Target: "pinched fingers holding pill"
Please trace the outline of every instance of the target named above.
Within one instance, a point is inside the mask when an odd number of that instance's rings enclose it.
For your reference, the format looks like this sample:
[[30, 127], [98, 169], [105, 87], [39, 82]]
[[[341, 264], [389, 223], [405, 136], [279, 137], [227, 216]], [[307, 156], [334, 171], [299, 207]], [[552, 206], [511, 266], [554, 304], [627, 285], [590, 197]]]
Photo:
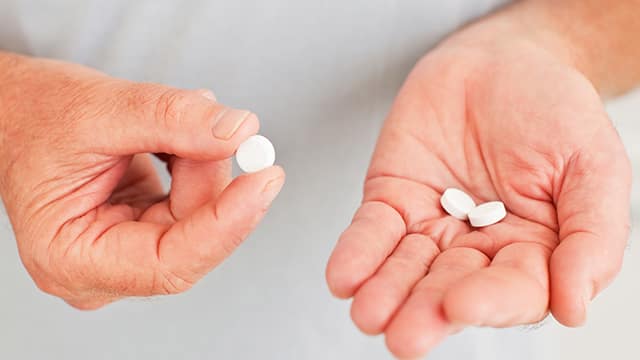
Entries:
[[[2, 155], [0, 191], [13, 226], [22, 260], [39, 287], [79, 308], [92, 309], [125, 296], [145, 296], [180, 292], [187, 289], [230, 254], [255, 227], [282, 187], [285, 175], [282, 169], [260, 159], [252, 163], [252, 173], [231, 179], [231, 158], [241, 144], [259, 131], [258, 117], [248, 111], [232, 109], [219, 103], [208, 90], [182, 90], [155, 84], [141, 84], [112, 78], [84, 67], [46, 60], [23, 59], [9, 77], [1, 80], [6, 84], [0, 91], [15, 92], [15, 96], [2, 96], [20, 100], [0, 110], [9, 145], [0, 147]], [[170, 192], [166, 195], [151, 160], [150, 153], [165, 153], [161, 157], [170, 162], [172, 180]]]
[[468, 46], [442, 46], [419, 63], [405, 83], [380, 134], [365, 183], [363, 203], [340, 238], [329, 261], [326, 274], [329, 287], [338, 298], [353, 298], [350, 317], [364, 333], [385, 335], [388, 348], [399, 358], [415, 358], [429, 351], [445, 337], [467, 325], [503, 327], [539, 322], [550, 312], [564, 325], [575, 326], [584, 323], [588, 303], [610, 282], [619, 270], [629, 228], [630, 167], [623, 147], [602, 106], [602, 102], [589, 82], [574, 70], [550, 58], [548, 53], [515, 44], [491, 53]]

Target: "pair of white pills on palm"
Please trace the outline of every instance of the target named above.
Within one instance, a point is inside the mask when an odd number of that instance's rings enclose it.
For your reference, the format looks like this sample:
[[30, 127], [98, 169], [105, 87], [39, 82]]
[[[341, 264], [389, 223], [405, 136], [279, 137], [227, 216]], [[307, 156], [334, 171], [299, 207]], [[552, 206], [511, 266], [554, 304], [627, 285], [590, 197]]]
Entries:
[[468, 194], [458, 189], [450, 188], [445, 190], [440, 201], [443, 208], [450, 215], [460, 220], [468, 220], [473, 227], [486, 227], [498, 223], [506, 217], [507, 213], [503, 202], [497, 201], [488, 202], [477, 206], [473, 199]]

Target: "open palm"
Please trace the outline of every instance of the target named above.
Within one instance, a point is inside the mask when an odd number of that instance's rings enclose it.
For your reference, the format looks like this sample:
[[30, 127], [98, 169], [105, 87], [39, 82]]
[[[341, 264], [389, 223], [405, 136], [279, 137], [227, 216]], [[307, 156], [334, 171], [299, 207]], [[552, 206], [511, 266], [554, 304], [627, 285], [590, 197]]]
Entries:
[[[414, 357], [424, 354], [446, 336], [466, 325], [503, 327], [540, 321], [551, 311], [559, 321], [572, 327], [583, 323], [587, 304], [616, 274], [620, 266], [628, 232], [629, 215], [630, 167], [623, 147], [604, 110], [598, 94], [582, 75], [541, 50], [524, 43], [493, 51], [461, 46], [442, 46], [421, 61], [406, 81], [382, 130], [365, 183], [363, 203], [349, 228], [343, 233], [327, 266], [327, 280], [334, 295], [343, 298], [353, 297], [352, 318], [361, 330], [370, 334], [385, 333], [388, 346], [397, 357]], [[438, 202], [443, 191], [451, 186], [468, 192], [477, 202], [503, 200], [509, 213], [504, 222], [479, 230], [444, 213]]]

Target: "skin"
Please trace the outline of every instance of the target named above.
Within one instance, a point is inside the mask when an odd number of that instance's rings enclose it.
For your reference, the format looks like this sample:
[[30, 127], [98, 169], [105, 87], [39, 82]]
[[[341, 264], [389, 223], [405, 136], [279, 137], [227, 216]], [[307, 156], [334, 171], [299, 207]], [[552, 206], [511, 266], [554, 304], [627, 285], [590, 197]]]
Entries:
[[[612, 280], [620, 266], [629, 228], [630, 165], [619, 139], [604, 111], [600, 95], [621, 93], [640, 80], [640, 71], [633, 61], [639, 58], [637, 0], [563, 0], [522, 1], [454, 35], [426, 56], [413, 70], [399, 94], [381, 134], [365, 183], [363, 204], [336, 247], [327, 267], [327, 281], [335, 296], [353, 299], [352, 314], [355, 324], [368, 334], [385, 334], [390, 351], [401, 359], [422, 356], [448, 335], [470, 325], [503, 327], [539, 321], [550, 312], [561, 322], [572, 327], [584, 323], [588, 302]], [[183, 292], [228, 256], [255, 227], [284, 182], [284, 173], [278, 166], [231, 180], [229, 158], [242, 141], [259, 130], [256, 116], [224, 107], [209, 91], [176, 89], [156, 84], [140, 84], [114, 78], [77, 65], [0, 53], [0, 193], [13, 227], [23, 263], [39, 287], [81, 309], [94, 309], [123, 297]], [[501, 224], [477, 230], [444, 214], [437, 201], [446, 187], [459, 187], [480, 202], [501, 198], [510, 214]], [[173, 179], [167, 197], [149, 160], [152, 153], [166, 161]]]
[[[141, 84], [113, 78], [78, 65], [2, 54], [0, 58], [0, 82], [4, 84], [0, 92], [0, 159], [0, 192], [13, 227], [22, 261], [38, 287], [80, 309], [95, 309], [123, 297], [174, 294], [186, 290], [232, 253], [258, 223], [283, 185], [284, 173], [280, 167], [272, 167], [257, 173], [239, 176], [232, 181], [230, 158], [241, 142], [259, 130], [258, 118], [249, 112], [231, 109], [217, 102], [208, 90], [181, 90], [155, 84]], [[171, 190], [167, 196], [152, 164], [150, 152], [166, 161], [172, 176]]]
[[[363, 201], [351, 224], [341, 236], [327, 266], [326, 277], [332, 293], [339, 298], [353, 298], [350, 314], [355, 324], [366, 334], [384, 334], [389, 350], [399, 358], [415, 358], [425, 355], [447, 336], [469, 326], [506, 327], [542, 321], [550, 312], [562, 325], [579, 326], [585, 322], [588, 303], [610, 283], [620, 269], [629, 231], [631, 172], [626, 152], [604, 109], [598, 89], [605, 93], [618, 93], [627, 88], [639, 71], [625, 68], [610, 71], [606, 82], [596, 83], [605, 65], [583, 60], [586, 50], [576, 48], [579, 36], [566, 29], [556, 34], [552, 30], [564, 22], [549, 16], [557, 5], [546, 1], [521, 2], [455, 34], [421, 60], [408, 77], [395, 102], [381, 132], [364, 185]], [[451, 186], [468, 192], [478, 204], [496, 199], [504, 202], [509, 213], [504, 222], [478, 230], [446, 214], [438, 203], [442, 192]], [[606, 19], [596, 15], [595, 1], [585, 1], [589, 10], [569, 0], [559, 12], [572, 8], [579, 9], [584, 20], [602, 27]], [[637, 39], [607, 59], [609, 66], [628, 63], [627, 55], [640, 49]], [[640, 11], [640, 3], [632, 1], [621, 7], [617, 25], [624, 25], [632, 6]], [[592, 38], [591, 45], [625, 42]], [[627, 37], [638, 33], [627, 28]]]

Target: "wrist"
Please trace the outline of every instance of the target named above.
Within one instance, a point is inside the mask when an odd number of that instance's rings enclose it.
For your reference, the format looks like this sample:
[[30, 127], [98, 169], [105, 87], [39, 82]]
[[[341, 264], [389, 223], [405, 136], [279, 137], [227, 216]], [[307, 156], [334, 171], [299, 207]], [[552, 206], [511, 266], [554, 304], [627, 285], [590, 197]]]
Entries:
[[623, 0], [613, 3], [602, 0], [568, 0], [561, 3], [553, 0], [524, 0], [515, 3], [490, 16], [468, 26], [452, 37], [452, 40], [466, 42], [467, 46], [482, 46], [492, 51], [506, 50], [513, 47], [515, 43], [532, 46], [553, 56], [556, 60], [576, 69], [592, 82], [595, 88], [604, 96], [615, 95], [633, 88], [640, 80], [640, 69], [637, 65], [637, 60], [640, 56], [640, 42], [633, 34], [640, 32], [640, 22], [633, 20], [633, 11], [640, 11], [640, 0]]
[[[633, 87], [634, 83], [628, 81], [636, 76], [627, 76], [634, 70], [632, 65], [620, 67], [618, 75], [612, 71], [612, 67], [621, 66], [620, 60], [624, 60], [624, 54], [618, 46], [608, 46], [627, 37], [623, 35], [625, 24], [618, 12], [631, 11], [631, 7], [623, 5], [616, 10], [616, 5], [607, 0], [566, 0], [561, 3], [554, 0], [525, 0], [513, 6], [505, 16], [510, 16], [525, 27], [532, 40], [552, 53], [560, 60], [574, 67], [593, 83], [594, 87], [604, 96], [617, 94]], [[620, 4], [624, 3], [628, 5], [636, 0], [618, 0]], [[612, 15], [606, 15], [610, 10]]]

